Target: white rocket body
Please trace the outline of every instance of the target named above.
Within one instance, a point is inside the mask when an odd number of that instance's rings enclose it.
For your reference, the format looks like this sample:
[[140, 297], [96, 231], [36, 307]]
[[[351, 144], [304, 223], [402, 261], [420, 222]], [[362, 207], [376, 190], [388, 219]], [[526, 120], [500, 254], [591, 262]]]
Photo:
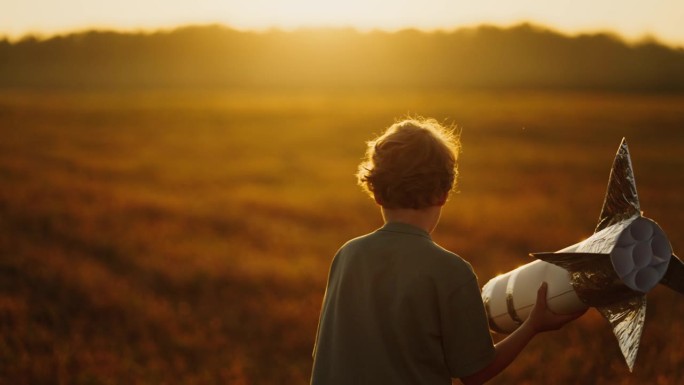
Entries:
[[552, 311], [558, 314], [570, 314], [588, 308], [579, 298], [571, 285], [569, 273], [565, 269], [540, 260], [537, 260], [507, 273], [498, 276], [489, 281], [482, 289], [483, 298], [490, 298], [486, 302], [491, 327], [497, 331], [509, 333], [515, 330], [529, 315], [536, 301], [537, 291], [542, 282], [547, 282], [548, 286], [547, 297], [547, 304]]

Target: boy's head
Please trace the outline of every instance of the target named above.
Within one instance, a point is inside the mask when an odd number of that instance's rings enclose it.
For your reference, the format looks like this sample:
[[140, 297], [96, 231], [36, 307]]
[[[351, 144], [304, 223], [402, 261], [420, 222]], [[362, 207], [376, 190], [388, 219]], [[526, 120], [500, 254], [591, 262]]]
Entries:
[[397, 209], [401, 208], [420, 209], [443, 204], [455, 184], [457, 173], [456, 163], [460, 146], [459, 140], [452, 130], [443, 126], [434, 119], [407, 119], [392, 125], [379, 137], [369, 142], [365, 158], [359, 166], [357, 174], [358, 182], [382, 207], [389, 209]]

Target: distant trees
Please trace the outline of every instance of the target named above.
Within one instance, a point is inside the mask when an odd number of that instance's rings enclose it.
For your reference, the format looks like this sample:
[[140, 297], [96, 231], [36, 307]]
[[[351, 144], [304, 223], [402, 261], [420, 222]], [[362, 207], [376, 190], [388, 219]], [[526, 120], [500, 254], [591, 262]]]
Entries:
[[241, 32], [217, 25], [188, 27], [151, 34], [92, 31], [40, 40], [29, 38], [13, 43], [0, 39], [0, 87], [368, 87], [507, 87], [679, 91], [684, 90], [684, 50], [665, 46], [651, 40], [631, 45], [612, 35], [598, 34], [571, 37], [528, 24], [509, 28], [485, 26], [448, 32], [423, 32], [412, 30], [361, 33], [350, 29], [317, 29], [293, 31]]

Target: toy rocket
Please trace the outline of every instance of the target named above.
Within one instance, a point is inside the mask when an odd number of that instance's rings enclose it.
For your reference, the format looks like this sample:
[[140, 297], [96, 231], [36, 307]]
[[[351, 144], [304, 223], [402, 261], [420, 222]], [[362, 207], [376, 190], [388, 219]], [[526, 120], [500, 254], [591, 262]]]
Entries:
[[537, 289], [542, 281], [548, 282], [547, 302], [550, 309], [559, 314], [568, 314], [590, 307], [595, 307], [610, 323], [630, 371], [633, 367], [638, 349], [646, 312], [646, 293], [659, 283], [684, 294], [684, 263], [673, 254], [671, 245], [662, 229], [652, 220], [642, 216], [630, 156], [624, 137], [615, 158], [610, 175], [605, 199], [598, 224], [593, 235], [583, 241], [556, 252], [534, 253], [530, 255], [538, 260], [493, 278], [483, 287], [482, 294], [492, 330], [507, 333], [515, 330], [529, 314], [535, 302]]

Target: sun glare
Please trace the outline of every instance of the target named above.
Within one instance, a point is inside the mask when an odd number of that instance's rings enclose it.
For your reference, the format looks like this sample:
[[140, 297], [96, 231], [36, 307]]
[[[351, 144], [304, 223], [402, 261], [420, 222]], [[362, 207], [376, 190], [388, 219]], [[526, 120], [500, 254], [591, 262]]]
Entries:
[[241, 13], [239, 17], [226, 16], [234, 23], [246, 27], [262, 27], [267, 26], [284, 28], [288, 29], [302, 27], [353, 27], [361, 29], [376, 28], [390, 28], [398, 26], [406, 22], [400, 15], [406, 5], [406, 1], [399, 1], [390, 7], [383, 1], [376, 0], [364, 1], [353, 1], [349, 0], [344, 2], [334, 1], [298, 0], [283, 2], [271, 2], [263, 0], [241, 6]]
[[659, 0], [654, 4], [632, 0], [625, 0], [618, 5], [611, 0], [550, 0], [543, 2], [528, 0], [490, 0], [468, 1], [446, 0], [272, 0], [198, 0], [191, 2], [184, 0], [120, 0], [113, 2], [106, 0], [91, 0], [85, 8], [82, 0], [63, 0], [59, 2], [40, 0], [13, 1], [0, 14], [0, 34], [17, 37], [27, 33], [51, 34], [88, 28], [145, 29], [167, 28], [180, 25], [215, 23], [225, 24], [238, 29], [261, 30], [272, 28], [294, 29], [302, 27], [351, 27], [363, 30], [376, 29], [395, 30], [404, 28], [433, 29], [453, 29], [485, 23], [501, 25], [510, 25], [526, 20], [567, 32], [610, 30], [629, 38], [637, 38], [646, 34], [652, 34], [671, 42], [684, 42], [684, 31], [681, 21], [684, 10], [681, 0]]

